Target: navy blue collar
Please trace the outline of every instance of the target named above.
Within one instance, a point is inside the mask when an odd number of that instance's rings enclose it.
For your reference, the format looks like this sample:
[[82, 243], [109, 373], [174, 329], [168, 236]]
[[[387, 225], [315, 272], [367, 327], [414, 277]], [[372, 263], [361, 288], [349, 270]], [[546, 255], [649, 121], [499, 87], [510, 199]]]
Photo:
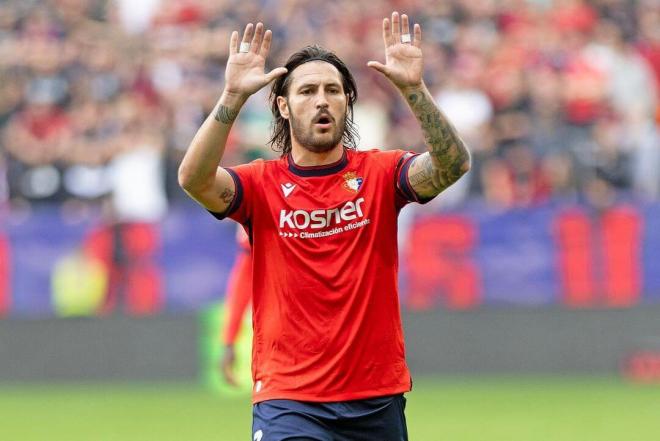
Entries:
[[346, 149], [344, 149], [342, 156], [339, 160], [333, 163], [317, 166], [300, 166], [295, 163], [290, 152], [287, 157], [289, 170], [296, 175], [303, 177], [309, 177], [326, 176], [334, 174], [344, 169], [348, 165], [348, 161]]

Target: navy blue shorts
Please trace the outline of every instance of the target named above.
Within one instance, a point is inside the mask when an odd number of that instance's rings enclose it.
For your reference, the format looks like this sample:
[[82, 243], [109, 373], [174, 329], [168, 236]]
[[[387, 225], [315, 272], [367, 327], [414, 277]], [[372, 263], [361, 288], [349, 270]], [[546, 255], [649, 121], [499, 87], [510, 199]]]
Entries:
[[398, 395], [361, 400], [326, 403], [293, 401], [294, 400], [269, 400], [253, 405], [253, 434], [252, 441], [380, 441], [408, 441], [406, 421], [404, 413], [406, 402], [404, 395]]

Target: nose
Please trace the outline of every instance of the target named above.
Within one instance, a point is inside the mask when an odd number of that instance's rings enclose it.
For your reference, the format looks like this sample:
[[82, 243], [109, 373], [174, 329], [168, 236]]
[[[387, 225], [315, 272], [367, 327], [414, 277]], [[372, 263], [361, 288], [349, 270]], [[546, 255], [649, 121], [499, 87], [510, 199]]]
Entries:
[[316, 100], [316, 108], [320, 110], [321, 109], [325, 108], [326, 110], [329, 106], [328, 101], [326, 94], [326, 92], [320, 89], [318, 93], [317, 91]]

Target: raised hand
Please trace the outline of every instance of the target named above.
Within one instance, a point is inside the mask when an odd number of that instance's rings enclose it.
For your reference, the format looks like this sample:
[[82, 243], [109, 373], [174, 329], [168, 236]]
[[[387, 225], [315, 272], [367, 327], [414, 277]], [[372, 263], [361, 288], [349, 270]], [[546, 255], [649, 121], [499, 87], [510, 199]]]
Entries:
[[268, 73], [265, 73], [265, 61], [270, 49], [272, 38], [272, 33], [269, 29], [264, 32], [264, 27], [262, 23], [257, 23], [256, 27], [250, 22], [245, 29], [242, 40], [239, 47], [239, 35], [237, 31], [232, 32], [230, 40], [230, 55], [227, 63], [225, 75], [225, 92], [234, 95], [248, 97], [266, 85], [277, 77], [286, 73], [286, 68], [280, 67], [274, 69]]
[[423, 61], [421, 47], [421, 26], [415, 23], [412, 37], [410, 33], [408, 16], [404, 14], [400, 17], [398, 13], [393, 11], [391, 21], [387, 17], [383, 21], [383, 36], [385, 47], [385, 58], [386, 62], [384, 65], [376, 61], [370, 61], [366, 64], [385, 75], [399, 90], [422, 85]]

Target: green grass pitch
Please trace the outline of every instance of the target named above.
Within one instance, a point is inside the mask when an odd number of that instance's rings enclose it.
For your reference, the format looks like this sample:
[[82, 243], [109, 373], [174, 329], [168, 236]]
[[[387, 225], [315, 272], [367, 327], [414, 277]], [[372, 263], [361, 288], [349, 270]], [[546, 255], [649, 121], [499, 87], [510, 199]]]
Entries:
[[[416, 378], [414, 391], [409, 394], [407, 411], [410, 439], [414, 441], [623, 441], [660, 441], [660, 386], [631, 384], [615, 378], [491, 378]], [[75, 441], [188, 441], [207, 440], [230, 441], [251, 440], [249, 397], [226, 397], [210, 392], [195, 384], [121, 384], [0, 385], [0, 441], [58, 440]]]

